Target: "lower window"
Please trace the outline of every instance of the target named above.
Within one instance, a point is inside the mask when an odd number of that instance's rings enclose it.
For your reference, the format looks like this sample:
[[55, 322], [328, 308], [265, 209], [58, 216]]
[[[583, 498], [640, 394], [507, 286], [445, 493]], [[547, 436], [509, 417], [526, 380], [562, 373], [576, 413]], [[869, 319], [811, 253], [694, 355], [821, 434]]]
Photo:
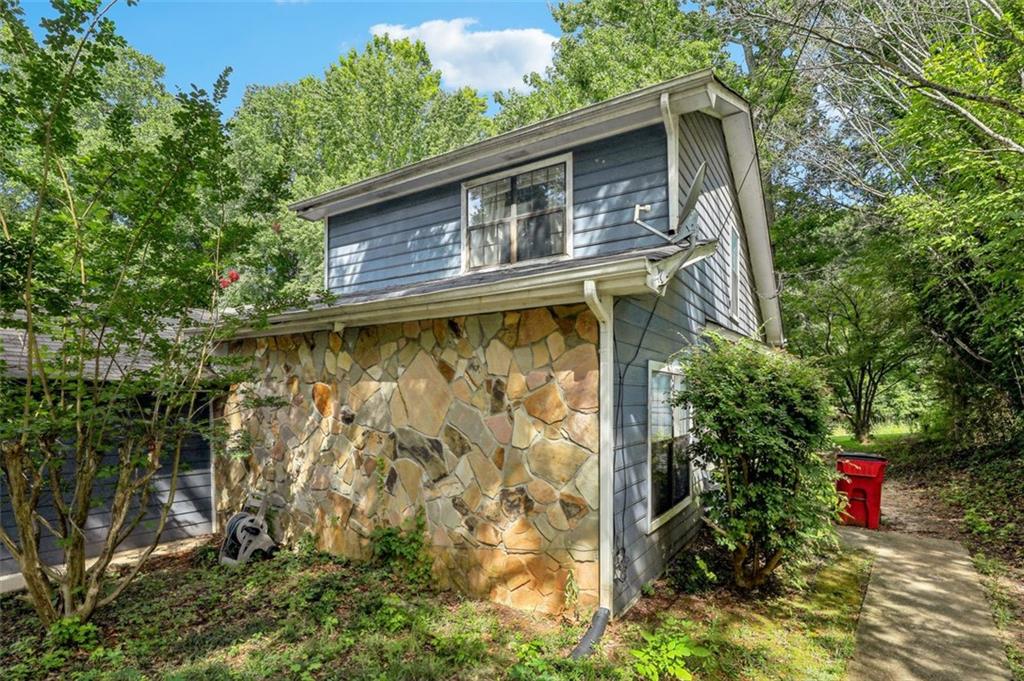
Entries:
[[650, 529], [654, 529], [684, 507], [691, 497], [691, 463], [690, 459], [691, 423], [689, 409], [684, 406], [673, 404], [673, 397], [682, 387], [683, 376], [675, 367], [655, 362], [649, 362], [648, 422], [649, 426], [649, 497]]

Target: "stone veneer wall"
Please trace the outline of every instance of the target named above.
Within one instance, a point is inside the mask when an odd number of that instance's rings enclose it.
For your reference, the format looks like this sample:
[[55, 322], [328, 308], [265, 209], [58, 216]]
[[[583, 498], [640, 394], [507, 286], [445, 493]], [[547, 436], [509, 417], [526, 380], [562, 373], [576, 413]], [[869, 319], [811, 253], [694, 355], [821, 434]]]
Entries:
[[[370, 535], [375, 527], [402, 525], [424, 508], [434, 574], [439, 584], [522, 609], [554, 613], [563, 609], [570, 572], [579, 591], [579, 607], [596, 606], [598, 590], [598, 324], [588, 308], [578, 305], [346, 329], [342, 335], [324, 332], [236, 341], [231, 351], [253, 356], [262, 379], [234, 390], [225, 408], [230, 429], [247, 429], [255, 445], [246, 460], [219, 458], [216, 485], [220, 513], [236, 511], [250, 485], [275, 493], [285, 505], [274, 517], [274, 533], [286, 542], [311, 531], [322, 549], [361, 559], [370, 555]], [[246, 411], [240, 407], [239, 393], [246, 391], [285, 398], [290, 406]]]

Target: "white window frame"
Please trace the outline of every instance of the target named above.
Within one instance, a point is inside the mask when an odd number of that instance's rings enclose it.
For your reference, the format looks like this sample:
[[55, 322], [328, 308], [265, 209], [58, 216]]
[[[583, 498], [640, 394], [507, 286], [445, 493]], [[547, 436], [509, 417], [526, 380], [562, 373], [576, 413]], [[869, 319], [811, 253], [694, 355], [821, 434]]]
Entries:
[[[653, 500], [653, 493], [652, 420], [650, 415], [652, 378], [655, 373], [668, 373], [682, 378], [683, 372], [677, 363], [668, 364], [649, 359], [647, 370], [647, 510], [648, 526], [647, 533], [651, 534], [670, 521], [691, 504], [694, 500], [695, 478], [695, 467], [691, 461], [689, 468], [690, 477], [687, 496], [659, 516], [654, 517]], [[688, 410], [685, 419], [688, 431], [693, 432], [692, 414]], [[676, 416], [673, 412], [673, 424]], [[673, 411], [680, 407], [673, 406]]]
[[739, 315], [739, 272], [743, 261], [742, 254], [742, 240], [738, 227], [733, 225], [730, 232], [729, 248], [727, 254], [727, 265], [729, 300], [729, 316], [731, 320], [738, 321]]
[[[573, 214], [574, 210], [573, 193], [573, 152], [565, 153], [465, 181], [461, 183], [461, 273], [480, 272], [567, 260], [573, 258]], [[469, 268], [468, 229], [468, 191], [473, 188], [491, 182], [538, 169], [560, 164], [565, 164], [565, 194], [564, 253], [559, 255], [530, 259], [514, 263], [507, 263], [473, 268]]]

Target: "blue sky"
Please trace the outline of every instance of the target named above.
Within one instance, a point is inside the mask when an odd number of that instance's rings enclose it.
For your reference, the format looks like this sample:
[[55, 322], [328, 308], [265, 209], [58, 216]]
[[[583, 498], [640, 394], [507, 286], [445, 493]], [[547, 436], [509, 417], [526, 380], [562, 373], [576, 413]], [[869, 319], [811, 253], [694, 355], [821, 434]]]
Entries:
[[[325, 67], [351, 48], [361, 48], [374, 31], [422, 39], [449, 87], [472, 85], [484, 93], [516, 84], [523, 73], [541, 68], [550, 61], [550, 43], [559, 33], [545, 2], [372, 2], [264, 1], [230, 2], [143, 0], [137, 6], [118, 5], [111, 14], [119, 30], [133, 47], [158, 59], [166, 66], [167, 87], [210, 86], [223, 67], [233, 66], [231, 91], [224, 108], [229, 115], [238, 105], [246, 85], [293, 81], [308, 74], [321, 74]], [[47, 2], [23, 2], [27, 20], [34, 26], [51, 10]]]

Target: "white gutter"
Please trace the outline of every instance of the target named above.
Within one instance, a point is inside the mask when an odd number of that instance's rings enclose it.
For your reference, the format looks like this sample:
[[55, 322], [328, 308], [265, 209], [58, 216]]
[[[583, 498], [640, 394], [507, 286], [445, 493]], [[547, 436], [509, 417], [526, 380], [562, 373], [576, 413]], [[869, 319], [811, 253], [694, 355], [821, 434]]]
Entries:
[[613, 321], [614, 298], [609, 295], [600, 295], [597, 284], [592, 278], [583, 282], [583, 296], [588, 306], [599, 322], [599, 421], [600, 425], [599, 472], [599, 608], [606, 608], [614, 616], [613, 600], [614, 596], [614, 431], [614, 344]]
[[529, 275], [426, 292], [412, 291], [404, 296], [399, 292], [387, 297], [285, 313], [270, 318], [268, 328], [252, 327], [239, 330], [233, 337], [245, 338], [334, 329], [336, 325], [359, 326], [494, 312], [512, 309], [569, 304], [583, 302], [582, 282], [589, 279], [600, 282], [604, 295], [640, 295], [658, 292], [649, 285], [652, 264], [643, 254], [613, 262], [604, 261], [581, 267], [567, 267], [562, 270], [545, 270]]

